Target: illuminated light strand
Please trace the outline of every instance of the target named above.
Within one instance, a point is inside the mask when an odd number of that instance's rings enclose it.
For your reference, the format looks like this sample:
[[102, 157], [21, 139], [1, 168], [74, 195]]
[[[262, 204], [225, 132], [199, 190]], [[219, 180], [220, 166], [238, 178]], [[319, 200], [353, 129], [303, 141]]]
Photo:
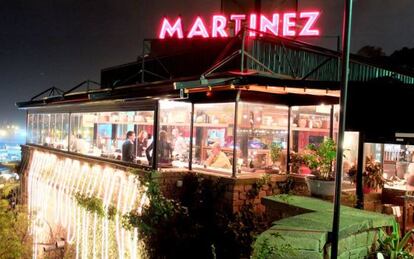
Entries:
[[[88, 212], [77, 204], [74, 194], [78, 193], [89, 196], [93, 195], [102, 199], [106, 214], [110, 205], [114, 204], [118, 211], [126, 212], [134, 208], [135, 201], [139, 193], [138, 184], [133, 176], [121, 170], [114, 170], [108, 167], [103, 169], [98, 166], [91, 166], [85, 163], [81, 165], [79, 161], [67, 158], [63, 161], [54, 155], [35, 151], [28, 173], [28, 206], [31, 219], [30, 229], [34, 239], [33, 252], [33, 258], [38, 258], [40, 254], [39, 246], [35, 244], [49, 241], [49, 225], [53, 228], [60, 224], [67, 232], [67, 242], [71, 243], [75, 242], [76, 252], [76, 258], [106, 258], [113, 257], [112, 251], [121, 257], [136, 258], [138, 254], [138, 230], [126, 231], [121, 225], [118, 213], [113, 224], [116, 229], [109, 234], [109, 228], [113, 225], [105, 216], [99, 225], [98, 214]], [[99, 254], [99, 244], [102, 244], [101, 254]], [[98, 238], [98, 233], [102, 235], [102, 239]], [[111, 237], [115, 232], [117, 236]], [[111, 248], [111, 255], [108, 254]]]
[[[138, 189], [137, 188], [138, 184], [135, 180], [135, 177], [131, 175], [130, 175], [128, 180], [131, 182], [131, 190], [128, 192], [126, 193], [132, 193], [131, 197], [130, 195], [130, 200], [128, 208], [128, 211], [132, 211], [134, 205], [136, 201], [137, 193]], [[130, 255], [134, 255], [133, 256], [134, 259], [136, 257], [137, 247], [137, 231], [134, 227], [134, 231], [133, 232], [129, 231], [130, 235], [132, 235], [132, 239], [130, 236], [130, 245], [131, 243]]]
[[[121, 243], [122, 241], [120, 236], [120, 232], [121, 232], [119, 219], [118, 212], [115, 217], [116, 235], [116, 239], [118, 247], [118, 254], [119, 258], [123, 258], [124, 255], [121, 253], [123, 250], [123, 244]], [[121, 197], [123, 196], [122, 193], [124, 192], [119, 191], [118, 193], [117, 204], [116, 206], [119, 210], [121, 207]], [[124, 183], [124, 178], [121, 178], [120, 189], [121, 190], [125, 189], [123, 188], [125, 184]]]

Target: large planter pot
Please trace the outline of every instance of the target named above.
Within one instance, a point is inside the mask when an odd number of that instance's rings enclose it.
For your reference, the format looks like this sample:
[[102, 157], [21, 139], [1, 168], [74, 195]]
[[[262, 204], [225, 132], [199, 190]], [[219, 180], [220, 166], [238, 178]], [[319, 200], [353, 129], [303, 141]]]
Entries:
[[309, 176], [307, 177], [306, 178], [306, 182], [309, 190], [312, 196], [322, 197], [327, 196], [333, 196], [335, 191], [335, 181], [325, 181], [313, 179], [314, 177]]

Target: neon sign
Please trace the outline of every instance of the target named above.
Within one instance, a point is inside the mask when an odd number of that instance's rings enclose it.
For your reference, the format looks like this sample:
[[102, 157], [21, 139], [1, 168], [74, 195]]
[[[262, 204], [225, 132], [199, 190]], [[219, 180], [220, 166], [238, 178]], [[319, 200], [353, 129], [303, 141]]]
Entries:
[[320, 11], [310, 11], [308, 12], [296, 12], [274, 13], [270, 16], [252, 14], [248, 15], [242, 14], [231, 14], [229, 18], [223, 15], [212, 15], [210, 27], [201, 17], [196, 17], [192, 24], [188, 29], [188, 33], [184, 34], [183, 26], [181, 16], [174, 20], [170, 20], [167, 18], [163, 18], [160, 31], [158, 35], [160, 39], [171, 38], [209, 38], [224, 38], [229, 36], [229, 32], [228, 23], [234, 23], [234, 36], [240, 31], [244, 21], [250, 29], [249, 36], [256, 37], [256, 30], [261, 32], [284, 36], [320, 36], [320, 31], [315, 26], [320, 15]]

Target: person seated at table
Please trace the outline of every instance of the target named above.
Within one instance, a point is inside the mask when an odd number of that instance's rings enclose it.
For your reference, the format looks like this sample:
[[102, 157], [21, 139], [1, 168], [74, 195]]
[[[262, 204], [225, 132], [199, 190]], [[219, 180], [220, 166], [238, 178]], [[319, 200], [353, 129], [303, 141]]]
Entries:
[[73, 137], [71, 151], [84, 154], [87, 154], [89, 150], [89, 143], [87, 143], [87, 141], [83, 139], [81, 134], [78, 133]]
[[[158, 158], [158, 162], [166, 164], [171, 162], [171, 158], [173, 149], [171, 144], [167, 139], [167, 132], [163, 130], [161, 130], [159, 134], [159, 140], [157, 144], [157, 152], [155, 152]], [[149, 147], [145, 150], [148, 161], [151, 166], [152, 163], [152, 156], [150, 152], [153, 150], [153, 143], [155, 142], [152, 142]]]
[[122, 146], [122, 160], [126, 162], [134, 163], [136, 158], [135, 155], [134, 146], [135, 136], [135, 132], [133, 131], [128, 131], [126, 135], [126, 139]]
[[213, 167], [226, 169], [230, 169], [232, 165], [231, 165], [230, 161], [224, 152], [221, 151], [221, 147], [220, 143], [216, 142], [210, 147], [212, 147], [211, 154], [204, 163], [207, 166]]

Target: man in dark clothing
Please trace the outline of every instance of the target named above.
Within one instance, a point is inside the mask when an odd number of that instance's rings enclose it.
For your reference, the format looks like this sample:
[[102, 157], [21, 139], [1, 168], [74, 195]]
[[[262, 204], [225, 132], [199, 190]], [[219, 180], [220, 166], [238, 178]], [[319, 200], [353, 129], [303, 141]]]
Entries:
[[151, 164], [152, 166], [152, 157], [150, 153], [152, 150], [158, 157], [158, 162], [160, 163], [167, 164], [171, 163], [171, 157], [173, 149], [171, 145], [167, 140], [167, 132], [163, 130], [161, 130], [159, 134], [159, 141], [157, 145], [157, 152], [154, 152], [153, 148], [153, 144], [154, 142], [151, 143], [146, 150], [146, 155], [150, 166]]
[[134, 147], [135, 135], [134, 131], [128, 131], [126, 135], [126, 139], [122, 146], [122, 160], [126, 162], [129, 162], [134, 163], [135, 161], [135, 151]]

